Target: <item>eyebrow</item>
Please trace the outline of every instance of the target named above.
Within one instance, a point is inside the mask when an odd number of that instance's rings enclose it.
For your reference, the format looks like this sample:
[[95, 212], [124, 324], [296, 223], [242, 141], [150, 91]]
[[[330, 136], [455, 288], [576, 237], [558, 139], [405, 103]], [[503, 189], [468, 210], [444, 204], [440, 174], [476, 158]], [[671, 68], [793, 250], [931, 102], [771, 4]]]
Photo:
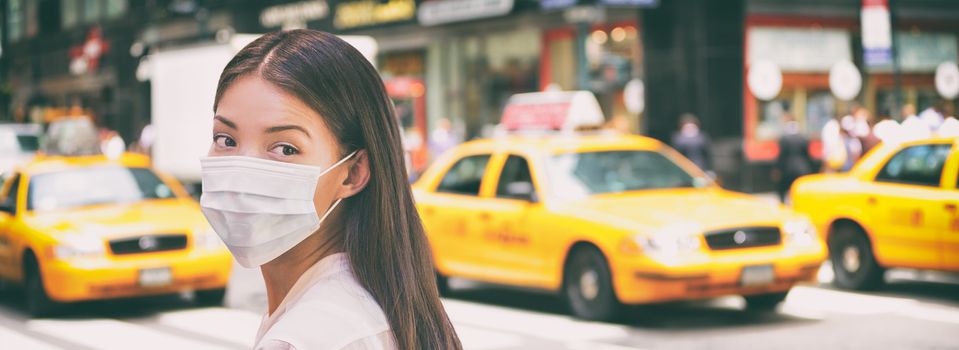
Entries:
[[289, 130], [297, 130], [303, 133], [309, 137], [310, 133], [304, 128], [300, 126], [296, 125], [280, 125], [278, 126], [274, 126], [267, 129], [266, 130], [267, 133], [274, 133]]
[[215, 120], [219, 121], [224, 124], [228, 127], [232, 129], [237, 129], [237, 127], [235, 123], [229, 120], [224, 117], [218, 115], [214, 117], [214, 121]]

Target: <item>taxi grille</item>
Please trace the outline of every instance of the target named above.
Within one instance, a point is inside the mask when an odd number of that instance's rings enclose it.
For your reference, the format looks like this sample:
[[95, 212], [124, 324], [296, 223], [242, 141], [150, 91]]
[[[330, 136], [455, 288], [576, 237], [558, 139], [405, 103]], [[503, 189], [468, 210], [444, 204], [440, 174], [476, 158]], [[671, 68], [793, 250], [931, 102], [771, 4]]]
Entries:
[[156, 234], [154, 235], [146, 235], [119, 239], [111, 240], [109, 244], [111, 251], [114, 255], [120, 255], [167, 251], [184, 249], [187, 244], [187, 236], [183, 234]]
[[705, 234], [707, 244], [711, 250], [722, 250], [779, 245], [781, 242], [781, 234], [779, 228], [775, 227], [754, 227], [750, 228], [745, 228], [717, 231]]

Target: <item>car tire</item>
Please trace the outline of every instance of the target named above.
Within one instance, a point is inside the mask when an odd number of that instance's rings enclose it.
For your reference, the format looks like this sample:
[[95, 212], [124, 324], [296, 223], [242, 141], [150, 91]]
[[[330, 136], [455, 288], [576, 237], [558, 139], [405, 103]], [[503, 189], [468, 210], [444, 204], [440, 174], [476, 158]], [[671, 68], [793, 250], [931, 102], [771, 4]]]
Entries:
[[24, 265], [25, 280], [24, 287], [24, 294], [26, 310], [29, 315], [36, 318], [53, 316], [60, 305], [51, 299], [47, 293], [43, 284], [43, 278], [39, 264], [33, 256], [28, 256]]
[[223, 306], [225, 301], [226, 292], [226, 288], [220, 288], [218, 289], [202, 290], [198, 290], [194, 292], [194, 300], [198, 305], [205, 306]]
[[448, 296], [450, 293], [449, 278], [443, 275], [437, 271], [435, 274], [436, 276], [436, 283], [438, 291], [440, 296]]
[[777, 306], [785, 300], [789, 292], [770, 293], [766, 294], [748, 295], [742, 297], [745, 299], [747, 310], [765, 311], [770, 311], [775, 310]]
[[618, 319], [623, 308], [616, 296], [613, 287], [610, 270], [606, 260], [602, 253], [593, 247], [585, 247], [575, 250], [570, 256], [564, 272], [564, 278], [563, 293], [573, 315], [579, 318], [596, 321], [613, 321]]
[[831, 236], [829, 242], [829, 256], [834, 272], [833, 284], [839, 288], [857, 290], [870, 290], [878, 288], [884, 283], [884, 277], [885, 269], [877, 263], [873, 254], [871, 245], [867, 236], [857, 227], [849, 225], [843, 225], [837, 227], [835, 232]]

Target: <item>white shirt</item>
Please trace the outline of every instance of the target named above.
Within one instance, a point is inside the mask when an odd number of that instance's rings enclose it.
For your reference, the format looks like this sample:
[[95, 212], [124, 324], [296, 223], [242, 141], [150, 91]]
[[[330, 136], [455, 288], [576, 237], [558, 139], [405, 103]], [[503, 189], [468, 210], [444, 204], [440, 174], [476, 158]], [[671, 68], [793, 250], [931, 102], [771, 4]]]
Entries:
[[930, 107], [922, 111], [918, 116], [920, 120], [927, 124], [930, 130], [937, 130], [944, 121], [943, 115], [934, 109]]
[[937, 132], [939, 136], [944, 137], [959, 137], [959, 121], [954, 117], [947, 117], [939, 128]]
[[898, 142], [901, 132], [901, 127], [899, 123], [894, 120], [889, 119], [885, 119], [877, 123], [873, 128], [873, 134], [878, 138], [884, 143], [893, 143]]
[[929, 138], [931, 133], [928, 125], [919, 118], [913, 115], [904, 119], [901, 125], [901, 132], [902, 134], [900, 140], [905, 141], [911, 141]]
[[274, 312], [264, 316], [257, 334], [254, 350], [287, 350], [291, 349], [308, 350], [340, 349], [351, 350], [391, 350], [396, 348], [392, 332], [385, 314], [370, 294], [355, 278], [345, 253], [337, 253], [324, 258], [311, 267], [300, 277]]

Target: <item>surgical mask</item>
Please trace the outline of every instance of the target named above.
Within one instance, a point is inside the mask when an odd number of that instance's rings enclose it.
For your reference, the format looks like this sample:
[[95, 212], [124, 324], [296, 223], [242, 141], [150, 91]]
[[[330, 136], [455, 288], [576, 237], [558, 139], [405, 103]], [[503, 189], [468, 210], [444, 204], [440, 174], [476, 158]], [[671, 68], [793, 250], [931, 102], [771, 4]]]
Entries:
[[342, 199], [337, 199], [321, 217], [317, 214], [313, 200], [319, 178], [354, 156], [355, 151], [327, 169], [306, 165], [281, 162], [242, 156], [201, 157], [203, 191], [200, 201], [202, 211], [215, 231], [241, 265], [248, 268], [257, 267], [272, 261], [304, 240], [316, 231]]

